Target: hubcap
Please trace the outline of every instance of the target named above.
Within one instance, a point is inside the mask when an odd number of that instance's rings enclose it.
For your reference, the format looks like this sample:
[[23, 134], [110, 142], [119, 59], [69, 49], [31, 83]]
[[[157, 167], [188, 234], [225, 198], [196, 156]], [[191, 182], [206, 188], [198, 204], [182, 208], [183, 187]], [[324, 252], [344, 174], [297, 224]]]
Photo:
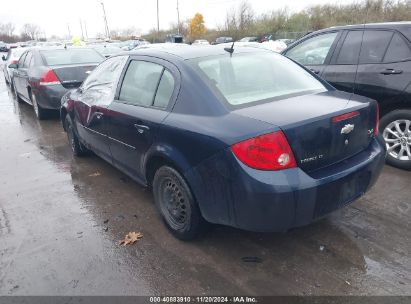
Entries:
[[167, 179], [161, 183], [161, 208], [165, 217], [165, 218], [172, 228], [176, 230], [180, 230], [184, 228], [187, 224], [190, 214], [189, 202], [186, 196], [177, 183], [170, 179]]
[[386, 143], [387, 150], [389, 155], [394, 158], [403, 161], [411, 161], [411, 129], [410, 131], [411, 122], [410, 120], [402, 119], [394, 121], [387, 125], [383, 132], [383, 136]]

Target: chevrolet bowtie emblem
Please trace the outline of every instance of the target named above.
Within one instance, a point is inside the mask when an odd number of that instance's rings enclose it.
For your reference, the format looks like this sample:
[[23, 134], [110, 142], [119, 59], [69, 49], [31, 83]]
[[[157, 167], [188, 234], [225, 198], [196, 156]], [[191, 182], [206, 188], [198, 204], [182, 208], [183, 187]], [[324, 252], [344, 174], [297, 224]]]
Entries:
[[341, 130], [341, 134], [348, 134], [354, 130], [354, 124], [348, 124], [344, 126]]

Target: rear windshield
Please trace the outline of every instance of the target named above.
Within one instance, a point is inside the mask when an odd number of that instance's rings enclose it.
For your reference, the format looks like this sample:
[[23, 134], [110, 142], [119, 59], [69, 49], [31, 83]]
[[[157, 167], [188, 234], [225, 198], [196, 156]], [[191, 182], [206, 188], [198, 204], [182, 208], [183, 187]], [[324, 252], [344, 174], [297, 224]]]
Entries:
[[64, 65], [79, 64], [94, 63], [98, 63], [106, 59], [96, 51], [92, 49], [78, 49], [66, 49], [50, 50], [46, 50], [40, 51], [47, 65]]
[[304, 69], [285, 57], [271, 52], [256, 52], [235, 54], [235, 51], [231, 58], [229, 54], [217, 56], [200, 58], [189, 60], [194, 67], [224, 98], [231, 106], [244, 106], [248, 104], [263, 101], [275, 100], [291, 96], [295, 96], [317, 92], [326, 91], [324, 85]]

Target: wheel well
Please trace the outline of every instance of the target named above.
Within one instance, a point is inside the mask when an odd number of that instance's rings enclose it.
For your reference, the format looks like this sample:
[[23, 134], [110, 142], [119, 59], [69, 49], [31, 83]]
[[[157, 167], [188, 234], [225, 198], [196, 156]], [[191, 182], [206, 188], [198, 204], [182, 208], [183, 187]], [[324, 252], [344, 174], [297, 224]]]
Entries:
[[165, 165], [167, 165], [174, 168], [174, 169], [178, 170], [171, 161], [166, 158], [162, 156], [153, 156], [147, 163], [145, 173], [147, 184], [148, 186], [152, 186], [153, 179], [156, 172], [159, 168]]
[[380, 118], [381, 118], [385, 115], [395, 110], [399, 110], [404, 109], [410, 110], [411, 108], [411, 104], [407, 103], [395, 103], [397, 104], [393, 104], [383, 107], [380, 112]]

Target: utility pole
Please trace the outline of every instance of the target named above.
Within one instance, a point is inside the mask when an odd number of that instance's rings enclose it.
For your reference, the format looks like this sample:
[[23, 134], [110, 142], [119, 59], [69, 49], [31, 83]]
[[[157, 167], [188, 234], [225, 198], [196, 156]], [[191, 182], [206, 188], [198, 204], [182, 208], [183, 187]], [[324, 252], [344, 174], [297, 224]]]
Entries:
[[103, 11], [105, 26], [106, 36], [109, 40], [110, 38], [110, 34], [108, 25], [107, 20], [104, 4], [102, 1], [101, 3]]
[[69, 39], [71, 39], [71, 33], [69, 23], [67, 23], [67, 27], [68, 31]]
[[87, 30], [86, 21], [82, 22], [84, 23], [84, 27], [85, 31], [86, 40], [88, 40], [88, 35]]
[[159, 31], [159, 0], [157, 0], [157, 39], [159, 42], [159, 34], [160, 36]]
[[83, 42], [84, 40], [84, 36], [82, 22], [81, 18], [78, 20], [80, 21], [81, 35]]
[[177, 24], [178, 30], [178, 34], [180, 34], [180, 22], [179, 7], [179, 1], [177, 0], [177, 22], [178, 20]]

